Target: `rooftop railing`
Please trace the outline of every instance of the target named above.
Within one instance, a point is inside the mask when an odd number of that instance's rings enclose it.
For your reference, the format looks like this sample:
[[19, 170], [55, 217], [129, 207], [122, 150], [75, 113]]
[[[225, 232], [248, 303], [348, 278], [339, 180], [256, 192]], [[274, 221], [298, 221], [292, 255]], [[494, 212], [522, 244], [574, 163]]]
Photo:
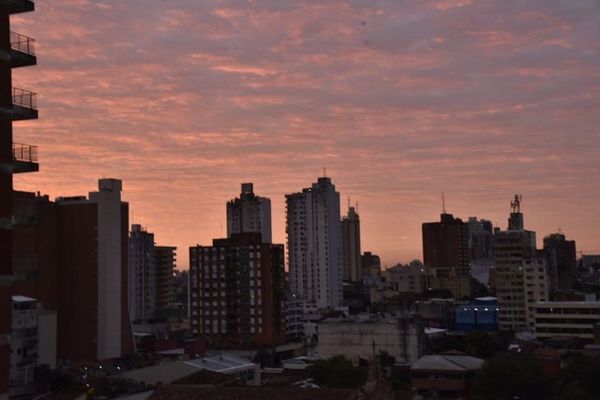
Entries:
[[37, 163], [38, 159], [38, 147], [36, 146], [25, 144], [13, 143], [13, 159], [16, 161], [28, 162], [33, 163]]
[[13, 105], [21, 106], [22, 107], [32, 109], [37, 109], [37, 94], [33, 92], [22, 89], [12, 87], [12, 101]]
[[35, 39], [12, 31], [10, 33], [10, 38], [11, 48], [14, 50], [34, 56], [35, 56]]

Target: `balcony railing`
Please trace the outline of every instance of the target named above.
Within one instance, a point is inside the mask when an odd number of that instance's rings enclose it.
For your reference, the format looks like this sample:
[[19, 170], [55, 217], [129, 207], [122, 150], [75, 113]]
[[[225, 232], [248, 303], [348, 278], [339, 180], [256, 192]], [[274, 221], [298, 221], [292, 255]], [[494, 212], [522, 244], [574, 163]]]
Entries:
[[15, 105], [35, 110], [37, 109], [37, 94], [33, 92], [22, 89], [12, 87], [12, 101], [13, 105]]
[[17, 143], [13, 143], [13, 159], [16, 161], [35, 163], [37, 163], [38, 159], [38, 147], [36, 146], [24, 144]]
[[10, 40], [11, 48], [14, 50], [34, 56], [35, 56], [35, 39], [12, 31], [10, 33]]

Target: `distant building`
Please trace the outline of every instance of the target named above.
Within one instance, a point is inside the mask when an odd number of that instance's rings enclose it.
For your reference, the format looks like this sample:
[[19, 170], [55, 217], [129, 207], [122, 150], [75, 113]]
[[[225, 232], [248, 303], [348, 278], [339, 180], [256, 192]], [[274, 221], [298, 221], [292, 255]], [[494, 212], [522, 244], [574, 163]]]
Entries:
[[559, 290], [565, 290], [572, 289], [575, 282], [577, 265], [576, 254], [576, 243], [572, 240], [566, 240], [566, 236], [560, 233], [556, 233], [544, 237], [543, 244], [545, 253], [549, 263], [550, 283], [552, 289]]
[[155, 246], [155, 260], [156, 268], [155, 272], [156, 282], [156, 309], [159, 310], [170, 308], [176, 303], [175, 280], [174, 275], [176, 264], [176, 247], [170, 246]]
[[342, 261], [343, 279], [347, 281], [357, 282], [361, 280], [362, 275], [361, 260], [360, 220], [358, 215], [354, 207], [349, 207], [347, 216], [343, 217], [341, 221], [342, 256]]
[[261, 235], [257, 233], [233, 234], [230, 239], [215, 239], [212, 246], [196, 246], [190, 248], [190, 302], [192, 334], [206, 339], [209, 345], [220, 347], [246, 347], [271, 346], [284, 342], [286, 337], [285, 315], [284, 246], [261, 242]]
[[269, 198], [256, 196], [253, 191], [253, 183], [242, 183], [240, 197], [227, 202], [227, 234], [228, 238], [237, 233], [261, 233], [263, 242], [268, 243], [272, 243], [271, 218], [271, 203]]
[[455, 322], [455, 329], [459, 331], [494, 331], [498, 330], [498, 314], [499, 310], [497, 304], [497, 299], [493, 297], [476, 298], [472, 304], [462, 305], [458, 305], [455, 312], [456, 319]]
[[499, 326], [501, 330], [519, 331], [533, 328], [533, 306], [535, 302], [548, 300], [549, 292], [549, 284], [546, 257], [536, 250], [536, 237], [535, 232], [524, 230], [523, 215], [520, 211], [520, 197], [518, 194], [512, 204], [512, 212], [509, 219], [508, 230], [504, 231], [497, 230], [494, 235], [495, 281], [499, 310]]
[[443, 289], [451, 291], [455, 297], [470, 297], [470, 276], [469, 237], [468, 225], [458, 218], [454, 218], [451, 214], [443, 213], [440, 222], [424, 223], [422, 227], [424, 264], [432, 271], [432, 288], [437, 289]]
[[155, 313], [157, 300], [155, 251], [154, 238], [154, 234], [146, 231], [140, 224], [132, 224], [128, 242], [129, 248], [128, 277], [129, 313], [132, 321], [141, 321], [153, 318]]
[[415, 260], [406, 265], [399, 264], [382, 271], [381, 275], [382, 283], [378, 287], [371, 289], [371, 303], [377, 303], [391, 299], [395, 299], [402, 294], [412, 293], [417, 294], [428, 290], [429, 284], [429, 277], [423, 264], [419, 260]]
[[329, 177], [321, 177], [309, 188], [305, 188], [302, 192], [286, 195], [286, 228], [288, 244], [289, 278], [291, 291], [305, 301], [312, 302], [319, 308], [324, 309], [328, 308], [335, 309], [342, 303], [341, 238], [340, 219], [340, 200], [339, 195]]
[[424, 353], [424, 331], [423, 324], [417, 316], [403, 316], [395, 318], [370, 319], [352, 318], [331, 318], [321, 321], [318, 325], [318, 337], [317, 354], [319, 358], [325, 359], [339, 355], [343, 355], [356, 362], [360, 358], [369, 359], [383, 351], [395, 357], [397, 363], [412, 364]]
[[469, 249], [471, 260], [489, 259], [493, 259], [493, 226], [490, 221], [482, 219], [480, 220], [475, 217], [469, 217], [468, 223], [469, 235]]
[[10, 369], [10, 394], [11, 398], [17, 398], [25, 396], [30, 396], [35, 394], [35, 370], [38, 363], [38, 303], [36, 299], [18, 295], [12, 297], [12, 327]]
[[376, 255], [371, 252], [364, 252], [361, 256], [361, 267], [363, 276], [367, 275], [368, 276], [379, 276], [381, 269], [381, 265], [380, 256]]
[[417, 361], [410, 367], [411, 381], [413, 386], [419, 394], [427, 396], [427, 398], [433, 394], [434, 398], [441, 398], [449, 395], [453, 398], [467, 398], [475, 379], [475, 375], [483, 366], [485, 360], [465, 355], [459, 355], [441, 354], [439, 355], [425, 355]]
[[600, 302], [561, 302], [547, 301], [545, 302], [538, 302], [533, 305], [535, 310], [534, 319], [534, 329], [536, 336], [540, 339], [545, 339], [559, 337], [575, 337], [591, 343], [594, 341], [594, 326], [600, 322]]

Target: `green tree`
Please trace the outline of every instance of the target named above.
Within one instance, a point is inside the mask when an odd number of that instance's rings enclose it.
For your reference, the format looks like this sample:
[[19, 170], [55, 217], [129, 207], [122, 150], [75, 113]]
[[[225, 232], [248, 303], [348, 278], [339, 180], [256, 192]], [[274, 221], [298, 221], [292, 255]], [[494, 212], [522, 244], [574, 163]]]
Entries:
[[482, 400], [550, 400], [554, 398], [553, 382], [536, 363], [521, 355], [509, 354], [502, 354], [494, 357], [487, 361], [481, 370], [477, 375], [474, 390], [474, 398]]
[[358, 388], [365, 384], [368, 374], [368, 369], [353, 366], [351, 362], [342, 356], [338, 356], [325, 360], [319, 360], [309, 368], [309, 372], [314, 380], [319, 384], [332, 388]]

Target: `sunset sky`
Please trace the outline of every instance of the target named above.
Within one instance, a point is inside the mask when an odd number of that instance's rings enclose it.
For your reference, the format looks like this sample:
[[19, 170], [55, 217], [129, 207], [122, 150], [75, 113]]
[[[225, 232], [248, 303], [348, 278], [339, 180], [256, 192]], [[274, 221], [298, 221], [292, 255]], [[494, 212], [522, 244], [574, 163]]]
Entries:
[[583, 251], [600, 253], [600, 2], [594, 0], [479, 1], [475, 0], [221, 1], [181, 0], [37, 0], [35, 12], [12, 17], [12, 30], [35, 37], [39, 66], [14, 70], [13, 85], [38, 92], [40, 120], [15, 123], [15, 142], [39, 145], [40, 173], [15, 176], [16, 189], [45, 192], [51, 196], [85, 194], [96, 189], [98, 177], [123, 178], [123, 198], [131, 203], [132, 219], [154, 233], [158, 244], [179, 246], [178, 267], [188, 267], [188, 246], [207, 243], [226, 232], [225, 202], [239, 194], [240, 182], [254, 182], [255, 193], [272, 198], [274, 241], [285, 243], [285, 195], [309, 186], [326, 168], [342, 197], [342, 209], [345, 214], [348, 196], [359, 203], [363, 249], [376, 252], [387, 266], [421, 257], [421, 222], [438, 220], [444, 191], [448, 211], [464, 219], [475, 215], [505, 227], [513, 194], [522, 193], [526, 227], [538, 232], [538, 247], [543, 236], [560, 228]]

